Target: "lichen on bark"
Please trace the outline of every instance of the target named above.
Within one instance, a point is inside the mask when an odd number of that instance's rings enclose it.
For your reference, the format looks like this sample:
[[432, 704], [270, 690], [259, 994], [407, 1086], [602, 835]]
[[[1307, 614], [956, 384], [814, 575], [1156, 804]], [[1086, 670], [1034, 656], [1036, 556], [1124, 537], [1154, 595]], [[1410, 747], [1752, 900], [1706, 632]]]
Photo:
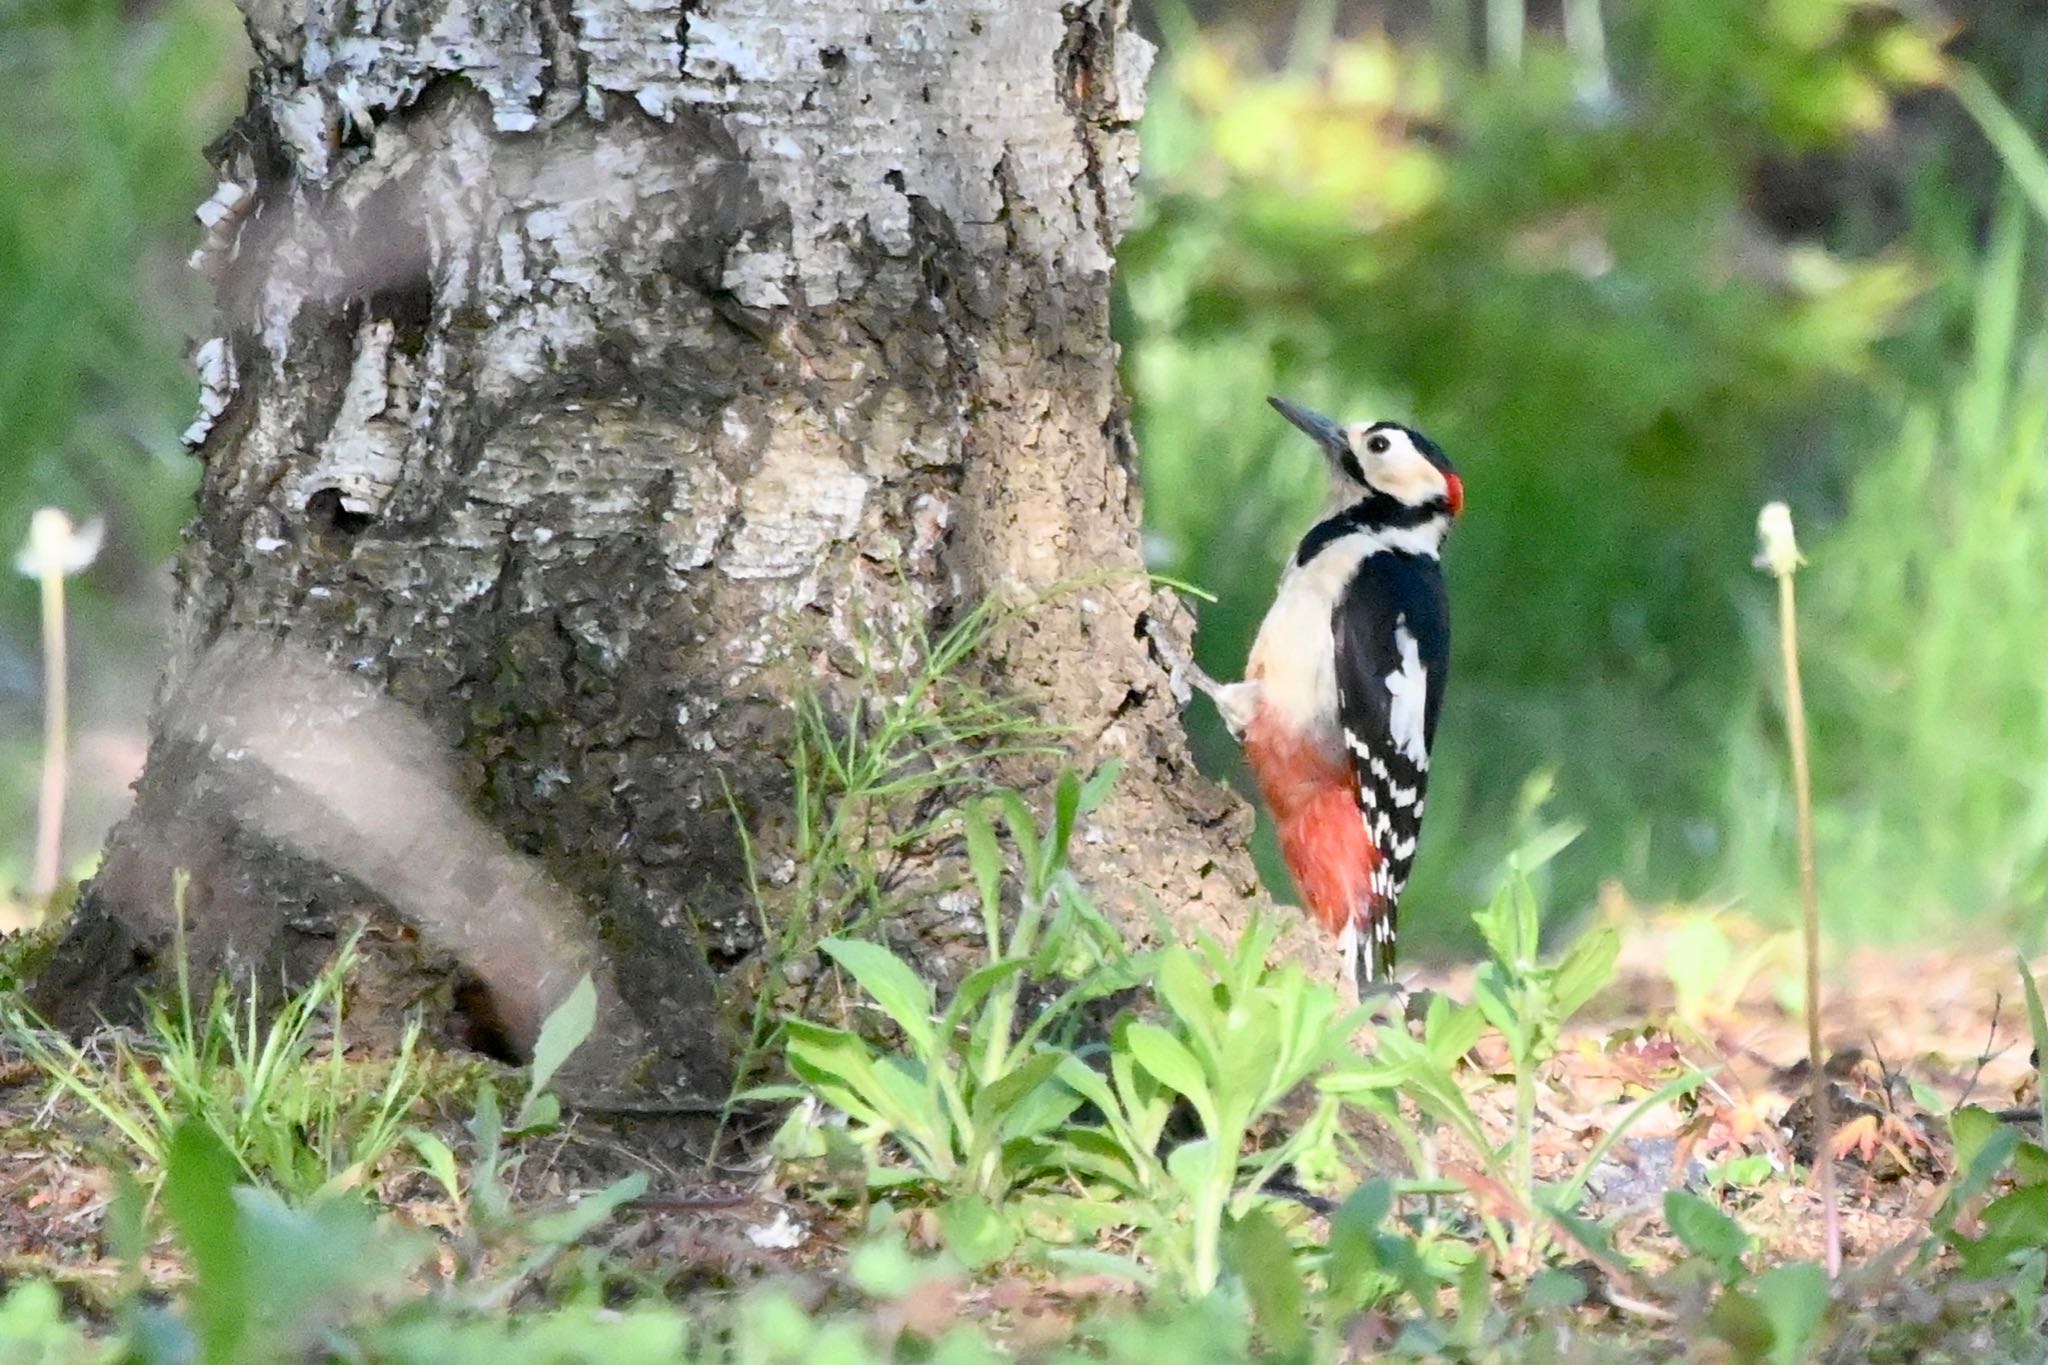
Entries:
[[[769, 826], [787, 801], [788, 702], [805, 689], [845, 699], [850, 645], [872, 620], [942, 623], [988, 595], [1026, 599], [1075, 582], [996, 639], [978, 668], [1067, 733], [1078, 765], [1121, 759], [1125, 776], [1080, 849], [1081, 871], [1139, 934], [1159, 911], [1190, 927], [1226, 927], [1252, 886], [1241, 806], [1194, 773], [1152, 637], [1185, 635], [1186, 615], [1142, 573], [1134, 472], [1108, 328], [1111, 252], [1127, 213], [1148, 48], [1124, 27], [1123, 0], [705, 0], [685, 7], [635, 0], [244, 0], [257, 61], [247, 112], [212, 151], [224, 186], [206, 206], [204, 264], [219, 281], [219, 337], [200, 350], [206, 393], [190, 435], [207, 470], [181, 570], [177, 636], [146, 777], [39, 995], [62, 1016], [121, 1010], [163, 959], [171, 868], [192, 869], [195, 939], [217, 958], [304, 969], [337, 929], [368, 913], [386, 924], [383, 1003], [453, 1010], [448, 953], [474, 958], [453, 922], [480, 913], [497, 873], [435, 893], [321, 830], [252, 816], [250, 804], [319, 785], [234, 776], [234, 723], [199, 720], [249, 677], [220, 670], [220, 651], [271, 638], [418, 719], [350, 734], [392, 747], [392, 785], [437, 773], [457, 804], [426, 824], [451, 831], [473, 810], [507, 859], [538, 867], [608, 971], [606, 1016], [639, 1051], [588, 1088], [684, 1103], [721, 1095], [730, 1058], [721, 987], [762, 941], [729, 802]], [[307, 722], [333, 692], [310, 681], [284, 696]], [[512, 1002], [514, 1041], [546, 999]]]

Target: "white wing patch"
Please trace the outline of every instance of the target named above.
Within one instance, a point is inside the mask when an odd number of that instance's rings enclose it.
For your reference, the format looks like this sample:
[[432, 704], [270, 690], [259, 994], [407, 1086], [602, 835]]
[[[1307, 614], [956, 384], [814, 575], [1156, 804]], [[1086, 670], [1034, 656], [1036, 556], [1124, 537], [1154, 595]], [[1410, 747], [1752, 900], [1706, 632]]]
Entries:
[[1428, 679], [1426, 670], [1419, 658], [1417, 643], [1403, 617], [1397, 617], [1394, 638], [1400, 661], [1397, 669], [1386, 677], [1385, 684], [1390, 695], [1389, 724], [1392, 739], [1397, 749], [1421, 770], [1427, 770], [1428, 758], [1425, 736], [1425, 721]]

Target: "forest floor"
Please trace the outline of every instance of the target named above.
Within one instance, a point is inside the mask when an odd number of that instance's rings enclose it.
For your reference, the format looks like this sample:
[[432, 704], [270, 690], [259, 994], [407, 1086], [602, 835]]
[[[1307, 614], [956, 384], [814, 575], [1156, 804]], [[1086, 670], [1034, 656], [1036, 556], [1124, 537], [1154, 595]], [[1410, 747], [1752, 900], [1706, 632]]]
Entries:
[[[1643, 1096], [1691, 1067], [1711, 1074], [1692, 1096], [1641, 1115], [1592, 1174], [1586, 1211], [1609, 1222], [1618, 1245], [1653, 1262], [1680, 1252], [1664, 1225], [1663, 1196], [1671, 1188], [1710, 1189], [1755, 1240], [1761, 1263], [1820, 1257], [1822, 1218], [1813, 1186], [1783, 1173], [1813, 1157], [1806, 1107], [1806, 1043], [1796, 938], [1737, 918], [1610, 908], [1629, 920], [1616, 979], [1567, 1026], [1535, 1109], [1537, 1174], [1563, 1179]], [[1829, 963], [1823, 1026], [1836, 1092], [1843, 1249], [1850, 1266], [1920, 1244], [1953, 1172], [1947, 1113], [1966, 1101], [1997, 1112], [2035, 1105], [2026, 1013], [2011, 950], [1958, 937], [1929, 946], [1841, 949]], [[818, 1199], [765, 1158], [712, 1168], [650, 1159], [617, 1129], [572, 1118], [558, 1132], [533, 1140], [512, 1184], [517, 1200], [560, 1205], [635, 1167], [649, 1171], [649, 1189], [586, 1240], [603, 1256], [605, 1282], [674, 1298], [785, 1275], [831, 1277], [859, 1232], [864, 1209]], [[105, 1230], [117, 1156], [105, 1125], [70, 1098], [55, 1098], [31, 1065], [0, 1063], [0, 1277], [54, 1281], [75, 1313], [106, 1323], [131, 1281]], [[1100, 1276], [1038, 1274], [958, 1281], [914, 1311], [1005, 1322], [1011, 1340], [1043, 1340], [1126, 1289]], [[440, 1275], [455, 1276], [462, 1208], [416, 1165], [384, 1176], [377, 1193], [399, 1221], [442, 1240]], [[1470, 1094], [1483, 1122], [1504, 1135], [1513, 1120], [1513, 1079], [1486, 1080], [1506, 1059], [1488, 1055], [1492, 1035], [1477, 1048]], [[465, 1154], [466, 1094], [447, 1093], [420, 1122]], [[1412, 984], [1471, 999], [1471, 968], [1424, 969]], [[175, 1285], [184, 1271], [170, 1241], [161, 1240], [143, 1269], [146, 1282]], [[1445, 1171], [1466, 1180], [1483, 1208], [1486, 1178], [1446, 1156]], [[518, 1292], [527, 1304], [553, 1300], [545, 1272]]]

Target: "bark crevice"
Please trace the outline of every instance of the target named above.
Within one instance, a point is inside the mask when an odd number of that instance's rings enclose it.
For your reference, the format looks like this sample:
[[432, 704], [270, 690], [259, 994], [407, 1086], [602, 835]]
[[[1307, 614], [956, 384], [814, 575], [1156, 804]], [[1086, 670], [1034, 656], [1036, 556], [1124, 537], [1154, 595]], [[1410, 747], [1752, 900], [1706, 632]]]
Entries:
[[[380, 925], [374, 998], [392, 1015], [422, 1005], [459, 1027], [462, 961], [516, 1042], [564, 979], [493, 934], [493, 921], [546, 923], [563, 957], [603, 975], [608, 1038], [585, 1092], [692, 1104], [723, 1096], [737, 991], [759, 975], [762, 938], [727, 794], [758, 828], [760, 858], [787, 859], [789, 701], [818, 690], [836, 707], [899, 683], [910, 660], [860, 660], [863, 640], [933, 629], [987, 596], [1046, 603], [990, 644], [986, 676], [1071, 736], [1077, 766], [1122, 762], [1125, 778], [1080, 845], [1081, 871], [1139, 934], [1161, 908], [1186, 928], [1230, 929], [1256, 884], [1241, 848], [1247, 812], [1194, 771], [1155, 653], [1156, 630], [1186, 637], [1188, 616], [1143, 573], [1133, 468], [1108, 328], [1111, 248], [1126, 216], [1147, 50], [1114, 0], [1082, 4], [565, 0], [244, 0], [259, 60], [247, 115], [213, 150], [230, 202], [207, 247], [220, 290], [219, 410], [193, 426], [206, 471], [182, 573], [179, 626], [148, 770], [42, 997], [118, 1015], [160, 968], [172, 867], [193, 870], [195, 929], [224, 959], [297, 972], [362, 916]], [[318, 725], [321, 706], [346, 713], [343, 749], [425, 815], [397, 822], [329, 752], [292, 740], [251, 770], [250, 715], [272, 717], [264, 742]], [[253, 640], [284, 642], [268, 680], [225, 669]], [[948, 913], [905, 922], [944, 958]]]

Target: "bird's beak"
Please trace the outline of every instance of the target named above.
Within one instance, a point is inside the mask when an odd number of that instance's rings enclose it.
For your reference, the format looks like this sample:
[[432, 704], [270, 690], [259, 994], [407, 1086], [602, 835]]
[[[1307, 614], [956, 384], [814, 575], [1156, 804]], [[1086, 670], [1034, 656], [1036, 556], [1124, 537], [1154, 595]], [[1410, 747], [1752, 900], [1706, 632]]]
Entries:
[[1341, 427], [1331, 419], [1276, 396], [1269, 396], [1269, 404], [1294, 425], [1317, 441], [1332, 461], [1340, 460], [1349, 450], [1349, 443]]

